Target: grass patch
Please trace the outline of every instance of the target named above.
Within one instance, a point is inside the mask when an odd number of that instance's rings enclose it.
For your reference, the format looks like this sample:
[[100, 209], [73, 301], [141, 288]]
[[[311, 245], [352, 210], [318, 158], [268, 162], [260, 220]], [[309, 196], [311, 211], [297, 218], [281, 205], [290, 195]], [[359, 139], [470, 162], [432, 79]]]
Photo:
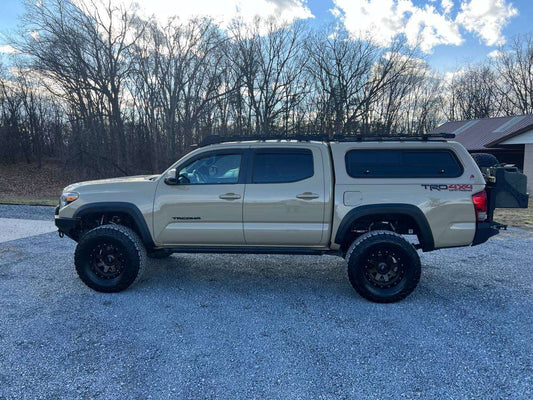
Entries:
[[494, 215], [494, 220], [501, 223], [514, 227], [518, 227], [522, 228], [533, 229], [533, 198], [529, 198], [529, 208], [525, 209], [496, 209]]
[[23, 198], [0, 198], [0, 204], [17, 205], [45, 206], [55, 206], [59, 204], [59, 199], [54, 200], [50, 199], [45, 199]]
[[95, 179], [100, 177], [86, 175], [74, 169], [66, 168], [64, 164], [56, 160], [47, 159], [43, 161], [42, 168], [38, 169], [35, 163], [18, 162], [9, 164], [0, 162], [0, 204], [7, 204], [40, 205], [54, 206], [58, 204], [63, 188], [73, 183], [88, 180]]

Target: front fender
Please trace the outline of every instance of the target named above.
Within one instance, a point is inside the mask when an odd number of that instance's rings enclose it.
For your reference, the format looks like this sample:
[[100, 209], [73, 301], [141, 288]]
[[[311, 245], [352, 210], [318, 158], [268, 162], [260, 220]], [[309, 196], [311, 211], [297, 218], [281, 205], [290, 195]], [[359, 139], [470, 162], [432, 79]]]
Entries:
[[126, 202], [98, 202], [94, 203], [89, 203], [81, 206], [74, 212], [73, 219], [80, 219], [90, 214], [107, 213], [117, 212], [120, 213], [125, 214], [131, 217], [136, 226], [138, 232], [146, 248], [150, 249], [155, 247], [153, 239], [147, 224], [146, 220], [138, 207], [134, 204]]

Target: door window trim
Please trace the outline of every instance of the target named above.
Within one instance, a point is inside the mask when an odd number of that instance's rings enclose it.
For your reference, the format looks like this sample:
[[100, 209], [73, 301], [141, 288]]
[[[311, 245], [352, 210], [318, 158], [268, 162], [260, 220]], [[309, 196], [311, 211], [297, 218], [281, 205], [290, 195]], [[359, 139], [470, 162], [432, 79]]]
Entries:
[[[281, 148], [259, 147], [261, 148], [252, 148], [251, 153], [249, 157], [247, 166], [249, 166], [247, 173], [248, 177], [246, 183], [257, 185], [262, 184], [283, 184], [299, 182], [309, 179], [313, 178], [315, 175], [315, 159], [314, 154], [312, 150], [307, 148], [291, 148], [287, 147]], [[279, 182], [254, 182], [254, 170], [255, 158], [256, 154], [302, 154], [311, 155], [312, 165], [312, 174], [306, 178], [294, 180]]]
[[246, 182], [247, 174], [242, 170], [247, 164], [245, 157], [245, 149], [239, 148], [237, 149], [225, 149], [213, 150], [202, 152], [186, 160], [182, 163], [176, 166], [176, 172], [196, 161], [199, 159], [208, 157], [216, 155], [240, 155], [241, 157], [239, 168], [239, 176], [237, 182], [204, 183], [199, 183], [191, 184], [183, 183], [175, 186], [193, 186], [226, 185], [230, 185], [245, 184]]

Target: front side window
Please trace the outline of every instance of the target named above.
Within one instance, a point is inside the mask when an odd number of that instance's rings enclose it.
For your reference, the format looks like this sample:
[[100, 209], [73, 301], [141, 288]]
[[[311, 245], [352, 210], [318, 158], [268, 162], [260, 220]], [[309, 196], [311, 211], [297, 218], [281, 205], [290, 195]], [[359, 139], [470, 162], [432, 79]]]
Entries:
[[463, 172], [463, 168], [456, 156], [452, 151], [445, 149], [424, 150], [412, 149], [391, 149], [373, 150], [352, 150], [347, 153], [345, 158], [348, 175], [354, 178], [430, 178], [457, 177], [461, 176]]
[[215, 153], [196, 159], [179, 170], [178, 174], [178, 178], [181, 184], [238, 184], [242, 154], [217, 154]]
[[314, 173], [313, 162], [313, 156], [311, 151], [303, 149], [293, 150], [288, 149], [287, 151], [276, 151], [260, 150], [254, 155], [253, 168], [252, 183], [287, 183], [300, 181], [312, 177]]

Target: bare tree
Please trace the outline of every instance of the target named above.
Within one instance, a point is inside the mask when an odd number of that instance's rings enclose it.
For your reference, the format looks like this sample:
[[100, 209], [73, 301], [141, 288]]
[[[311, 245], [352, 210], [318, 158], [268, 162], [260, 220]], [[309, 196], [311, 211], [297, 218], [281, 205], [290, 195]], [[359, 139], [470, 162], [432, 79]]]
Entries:
[[38, 3], [29, 1], [24, 21], [32, 34], [23, 33], [16, 45], [25, 54], [32, 58], [32, 67], [56, 84], [50, 89], [61, 94], [81, 116], [85, 126], [77, 128], [87, 132], [98, 132], [104, 130], [96, 142], [97, 150], [87, 146], [79, 149], [93, 156], [102, 153], [102, 147], [111, 149], [107, 156], [114, 166], [123, 172], [127, 172], [128, 166], [127, 148], [121, 104], [123, 84], [131, 69], [131, 63], [127, 53], [136, 39], [131, 28], [132, 22], [135, 18], [128, 10], [97, 2], [83, 3], [79, 6], [67, 0], [49, 0]]
[[[305, 25], [296, 23], [292, 25], [279, 24], [272, 20], [264, 21], [257, 19], [251, 27], [241, 23], [234, 25], [231, 31], [231, 36], [238, 50], [232, 54], [233, 67], [246, 94], [242, 97], [248, 109], [248, 127], [257, 133], [266, 134], [274, 132], [281, 116], [285, 112], [285, 120], [287, 124], [287, 104], [294, 104], [302, 89], [298, 84], [298, 80], [305, 66], [305, 60], [299, 56], [302, 45], [301, 38], [305, 30]], [[287, 126], [284, 131], [289, 131]]]
[[337, 26], [313, 31], [303, 23], [283, 24], [275, 21], [258, 19], [250, 24], [236, 21], [226, 30], [208, 19], [181, 20], [173, 17], [166, 22], [141, 18], [134, 8], [117, 7], [109, 0], [45, 0], [38, 2], [27, 0], [27, 10], [20, 33], [11, 43], [20, 53], [13, 55], [10, 64], [19, 68], [3, 68], [0, 79], [0, 153], [4, 158], [34, 160], [40, 165], [45, 158], [75, 159], [77, 166], [105, 176], [147, 171], [158, 172], [208, 134], [237, 134], [286, 135], [313, 133], [402, 133], [416, 134], [426, 132], [448, 119], [465, 119], [533, 112], [532, 36], [518, 37], [500, 50], [502, 57], [459, 71], [448, 84], [421, 59], [417, 49], [398, 39], [386, 47], [379, 47], [370, 40], [354, 38]]
[[461, 71], [454, 76], [449, 86], [450, 105], [448, 109], [449, 117], [453, 120], [457, 119], [459, 120], [485, 118], [493, 116], [497, 114], [497, 97], [496, 76], [492, 69], [486, 65], [477, 65], [469, 67], [466, 71]]
[[388, 48], [380, 48], [366, 40], [352, 39], [346, 31], [339, 31], [336, 27], [333, 31], [323, 32], [310, 36], [307, 43], [307, 48], [310, 61], [308, 65], [308, 72], [316, 84], [315, 91], [317, 97], [318, 125], [321, 130], [331, 135], [335, 133], [366, 133], [370, 131], [372, 118], [370, 110], [384, 90], [402, 76], [404, 70], [408, 69], [415, 50], [408, 48], [402, 41], [396, 41]]
[[508, 115], [517, 114], [529, 114], [533, 113], [533, 38], [532, 34], [528, 34], [514, 37], [509, 45], [501, 48], [494, 62], [494, 66], [497, 74], [497, 88], [499, 92], [501, 108], [504, 114]]

